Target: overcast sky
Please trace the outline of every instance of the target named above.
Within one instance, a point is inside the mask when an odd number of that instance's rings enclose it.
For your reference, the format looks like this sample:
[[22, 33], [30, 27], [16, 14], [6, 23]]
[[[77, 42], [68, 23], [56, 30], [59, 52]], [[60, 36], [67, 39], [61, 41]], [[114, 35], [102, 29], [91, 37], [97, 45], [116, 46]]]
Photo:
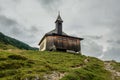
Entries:
[[63, 19], [63, 31], [70, 35], [85, 38], [82, 42], [82, 52], [84, 55], [93, 56], [97, 57], [104, 60], [115, 60], [120, 61], [120, 11], [120, 0], [0, 0], [0, 32], [24, 42], [32, 46], [38, 47], [38, 44], [44, 34], [50, 31], [55, 28], [55, 23], [54, 23], [58, 14], [58, 11], [60, 11], [62, 19]]

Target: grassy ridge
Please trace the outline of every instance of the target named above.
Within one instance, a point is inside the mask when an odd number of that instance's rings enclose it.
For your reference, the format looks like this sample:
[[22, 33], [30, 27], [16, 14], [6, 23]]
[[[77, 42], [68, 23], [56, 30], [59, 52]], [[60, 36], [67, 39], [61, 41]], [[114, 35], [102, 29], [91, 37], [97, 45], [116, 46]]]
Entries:
[[18, 49], [18, 48], [13, 46], [9, 44], [6, 44], [2, 42], [0, 42], [0, 49], [4, 50], [11, 49]]
[[13, 48], [17, 47], [16, 48], [28, 50], [37, 50], [37, 48], [30, 47], [30, 46], [20, 41], [13, 38], [7, 36], [0, 32], [0, 48], [4, 49], [4, 50]]
[[[54, 71], [62, 73], [68, 73], [60, 80], [111, 80], [110, 76], [111, 76], [110, 72], [109, 72], [104, 69], [104, 65], [103, 62], [95, 58], [87, 57], [80, 55], [76, 55], [68, 53], [60, 52], [50, 52], [46, 51], [42, 52], [38, 51], [33, 51], [19, 50], [7, 51], [1, 50], [0, 53], [0, 80], [25, 80], [26, 78], [30, 80], [34, 80], [36, 78], [34, 77], [39, 77], [40, 80], [45, 80], [44, 76], [47, 74], [52, 74], [53, 70]], [[89, 59], [89, 61], [87, 62], [85, 62], [85, 59]], [[81, 67], [81, 68], [78, 67], [82, 66]]]
[[105, 64], [101, 61], [95, 58], [90, 58], [89, 56], [89, 59], [90, 61], [84, 65], [86, 66], [82, 68], [79, 68], [70, 72], [70, 73], [61, 79], [62, 80], [112, 80], [110, 76], [111, 76], [111, 73], [107, 71], [104, 69], [104, 65], [102, 64]]

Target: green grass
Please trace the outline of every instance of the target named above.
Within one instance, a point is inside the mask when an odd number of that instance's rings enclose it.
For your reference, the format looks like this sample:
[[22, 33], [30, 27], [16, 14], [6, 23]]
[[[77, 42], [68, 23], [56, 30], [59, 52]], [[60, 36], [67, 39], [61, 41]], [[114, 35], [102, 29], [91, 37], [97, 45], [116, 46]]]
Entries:
[[22, 51], [2, 51], [4, 50], [0, 51], [0, 80], [3, 79], [7, 80], [6, 79], [6, 78], [15, 79], [13, 78], [18, 79], [16, 78], [24, 79], [25, 77], [26, 75], [26, 77], [35, 76], [36, 74], [40, 76], [40, 77], [44, 75], [45, 74], [49, 74], [53, 71], [65, 72], [69, 72], [72, 67], [77, 65], [79, 64], [83, 64], [83, 60], [85, 59], [85, 56], [76, 55], [67, 53], [59, 52], [50, 52], [46, 51], [42, 52], [38, 51], [24, 51], [26, 50]]
[[[44, 52], [36, 51], [18, 50], [14, 50], [10, 51], [6, 50], [1, 50], [0, 53], [0, 80], [24, 80], [27, 78], [30, 80], [35, 80], [33, 79], [37, 76], [41, 79], [39, 80], [44, 80], [43, 76], [47, 74], [51, 74], [54, 71], [62, 73], [68, 73], [60, 80], [111, 80], [109, 76], [111, 76], [111, 74], [107, 71], [104, 69], [104, 65], [103, 62], [95, 58], [89, 57], [86, 57], [82, 55], [73, 54], [69, 53], [61, 52], [56, 52], [42, 51]], [[87, 58], [89, 59], [89, 62], [85, 63], [84, 60]], [[76, 67], [80, 67], [78, 66], [85, 66], [81, 68], [79, 68], [77, 69]], [[76, 68], [76, 69], [72, 69], [75, 68]]]
[[89, 58], [90, 61], [87, 63], [85, 67], [74, 70], [70, 72], [68, 72], [70, 73], [61, 79], [62, 80], [112, 80], [110, 76], [111, 76], [111, 73], [105, 70], [104, 67], [103, 62], [95, 58]]
[[0, 42], [0, 49], [4, 50], [13, 49], [19, 49], [11, 45], [3, 43], [4, 42]]

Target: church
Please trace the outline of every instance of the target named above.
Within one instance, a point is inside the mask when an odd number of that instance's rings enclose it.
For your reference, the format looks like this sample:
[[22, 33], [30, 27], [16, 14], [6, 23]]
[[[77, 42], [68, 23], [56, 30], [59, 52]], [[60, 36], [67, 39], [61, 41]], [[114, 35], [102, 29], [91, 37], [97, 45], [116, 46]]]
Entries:
[[81, 40], [83, 40], [83, 38], [76, 37], [72, 36], [69, 35], [64, 32], [63, 32], [62, 28], [63, 30], [62, 26], [63, 27], [62, 25], [63, 21], [60, 15], [60, 13], [59, 13], [57, 18], [55, 22], [55, 29], [45, 34], [41, 40], [40, 39], [39, 46], [40, 46], [39, 49], [41, 51], [46, 51], [44, 50], [50, 51], [54, 51], [52, 50], [57, 51], [66, 51], [64, 52], [68, 51], [81, 52]]

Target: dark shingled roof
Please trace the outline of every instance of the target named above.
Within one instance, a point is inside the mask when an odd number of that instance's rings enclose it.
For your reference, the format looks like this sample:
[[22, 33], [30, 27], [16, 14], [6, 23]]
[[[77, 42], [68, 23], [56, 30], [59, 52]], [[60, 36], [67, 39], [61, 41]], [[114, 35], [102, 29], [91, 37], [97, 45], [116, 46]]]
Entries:
[[[45, 34], [48, 35], [57, 34], [57, 30], [55, 29], [51, 31]], [[64, 35], [68, 36], [66, 33], [62, 32], [62, 35]]]

